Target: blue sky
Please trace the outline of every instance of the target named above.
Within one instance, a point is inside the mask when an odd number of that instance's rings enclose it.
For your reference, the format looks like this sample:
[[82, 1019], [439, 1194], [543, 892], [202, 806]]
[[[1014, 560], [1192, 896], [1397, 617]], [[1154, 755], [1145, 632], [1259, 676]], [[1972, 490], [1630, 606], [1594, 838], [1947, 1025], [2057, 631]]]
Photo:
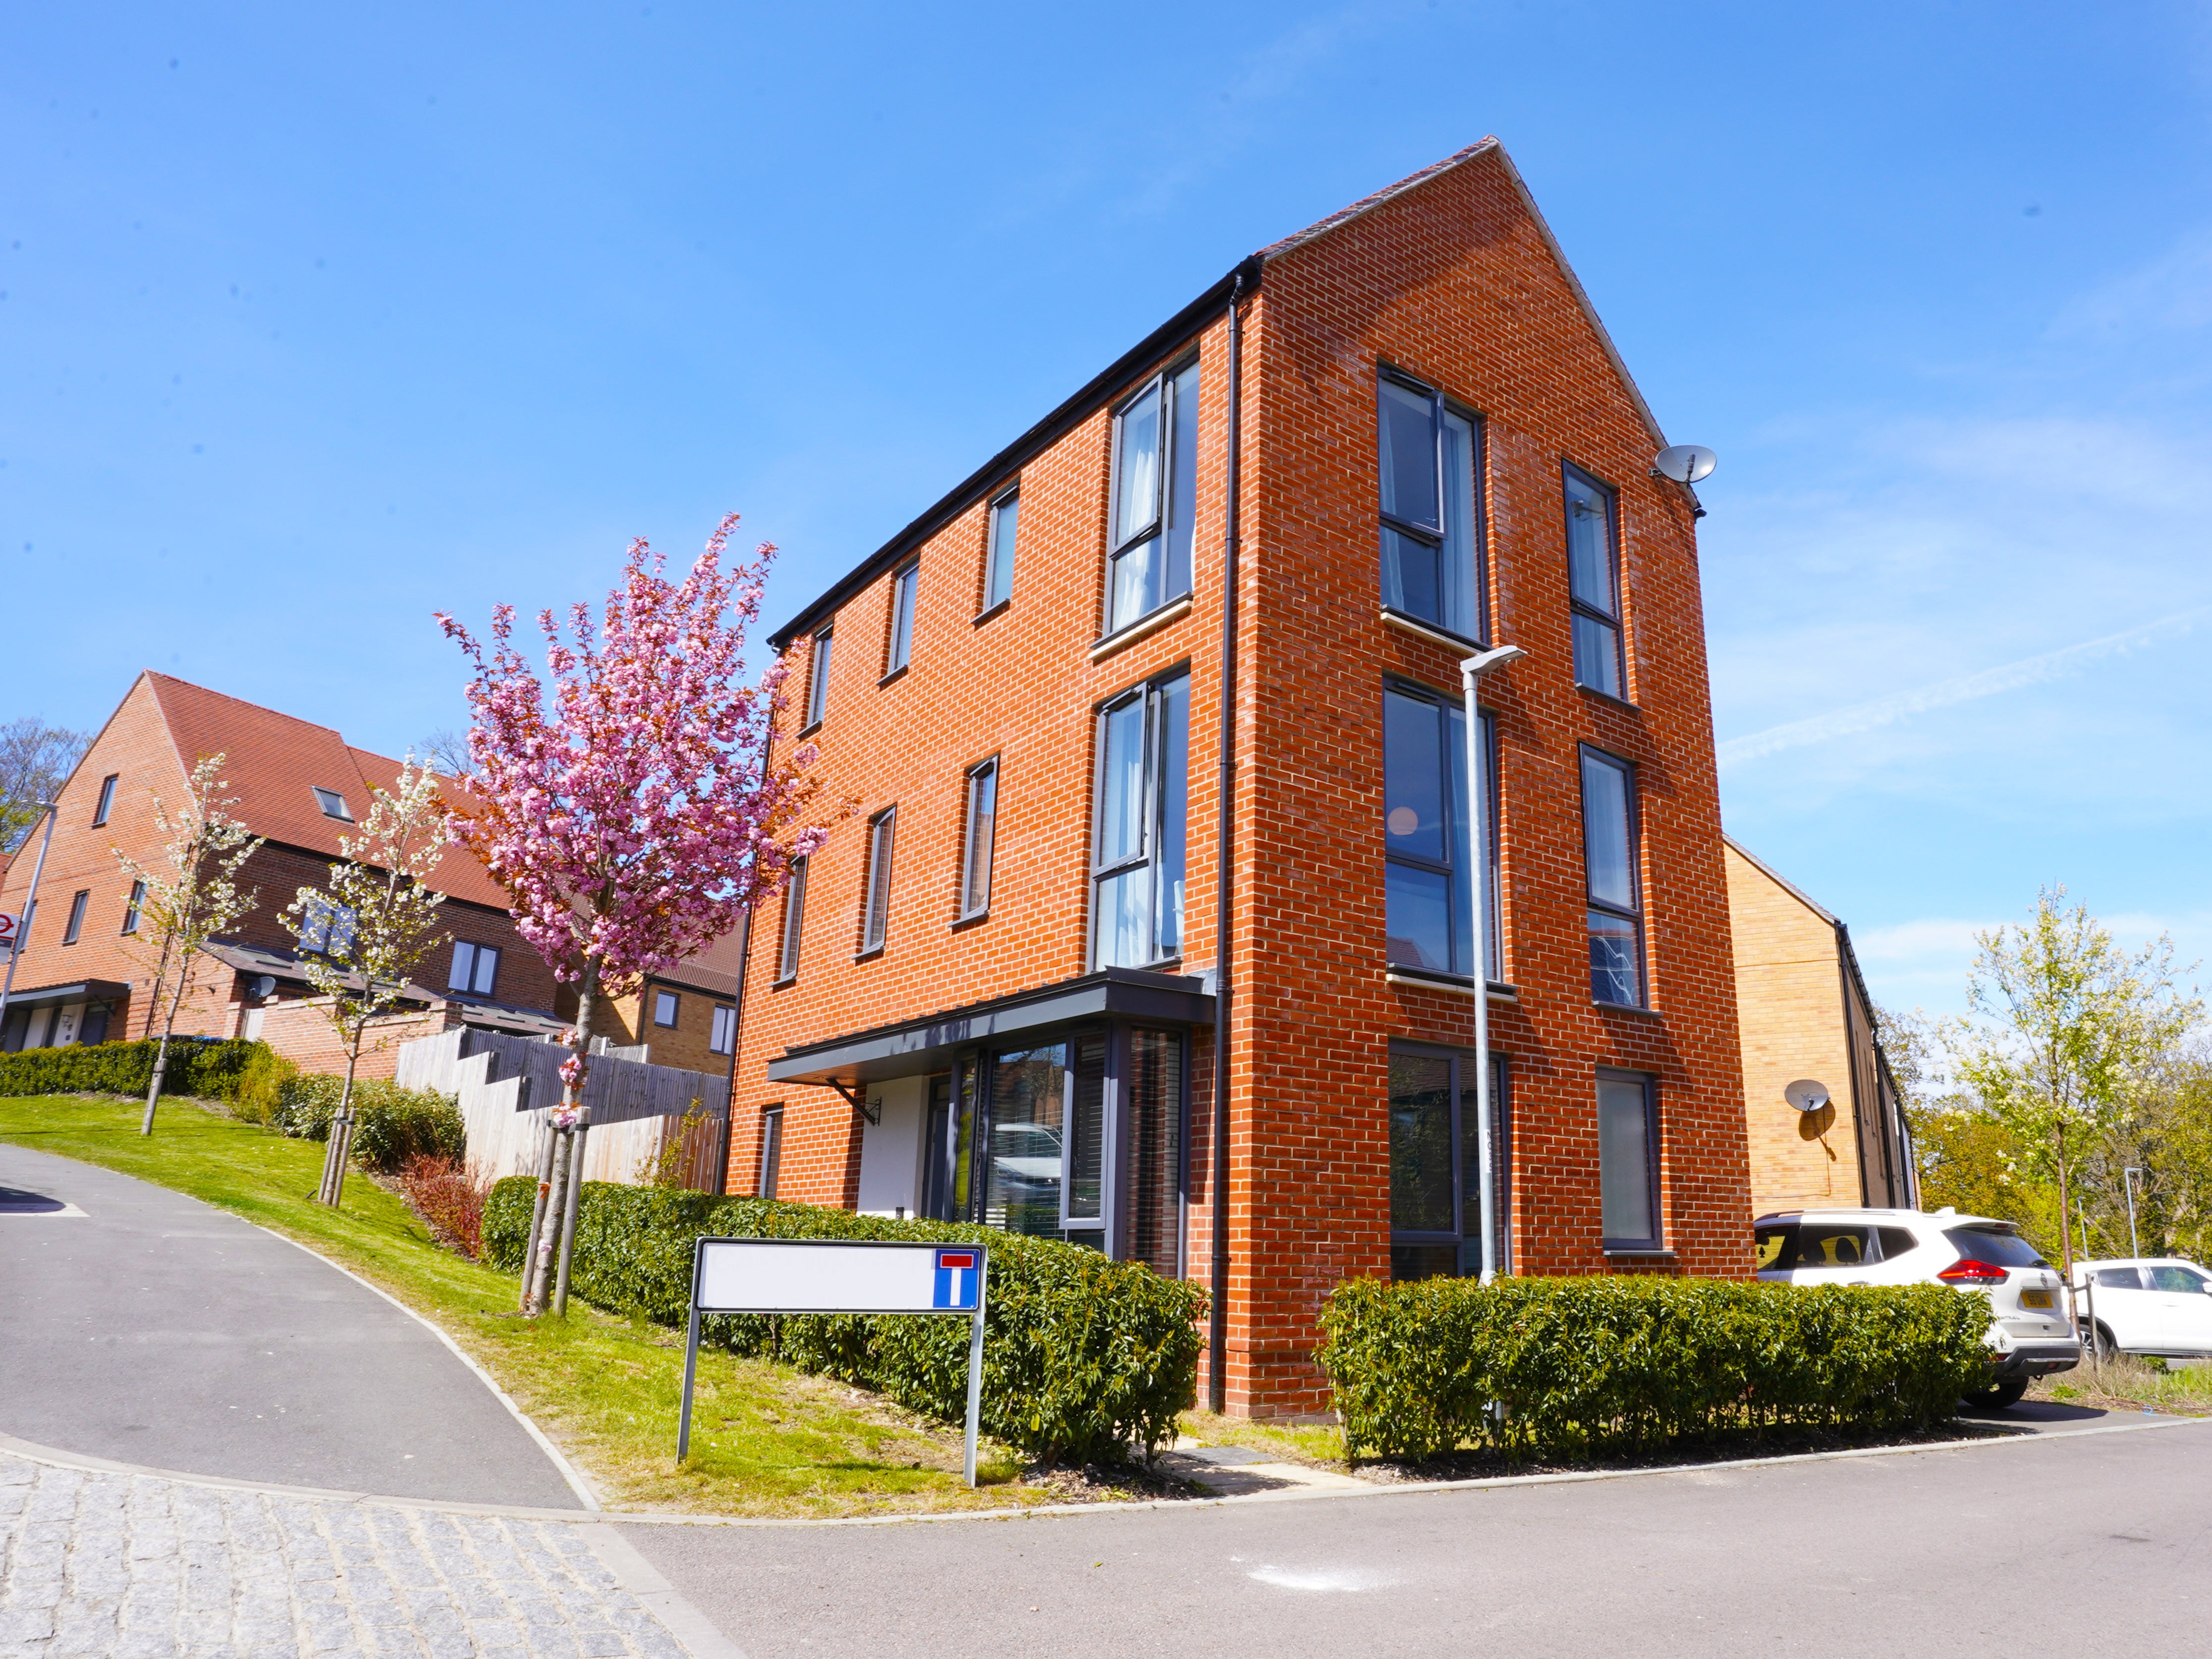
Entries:
[[784, 615], [1247, 252], [1488, 132], [1508, 143], [1670, 437], [1718, 450], [1702, 541], [1726, 813], [1735, 834], [1848, 921], [1882, 999], [1954, 1009], [1972, 929], [2024, 914], [2039, 883], [2059, 881], [2131, 937], [2170, 929], [2185, 961], [2212, 954], [2206, 865], [2212, 770], [2198, 665], [2212, 637], [2204, 505], [2212, 475], [2211, 20], [2203, 7], [1502, 5], [996, 7], [651, 6], [13, 7], [0, 14], [0, 551], [10, 615], [0, 711], [96, 726], [141, 666], [155, 666], [329, 724], [386, 751], [460, 720], [458, 659], [428, 618], [602, 592], [633, 533], [688, 558], [726, 507], [785, 549], [768, 609]]

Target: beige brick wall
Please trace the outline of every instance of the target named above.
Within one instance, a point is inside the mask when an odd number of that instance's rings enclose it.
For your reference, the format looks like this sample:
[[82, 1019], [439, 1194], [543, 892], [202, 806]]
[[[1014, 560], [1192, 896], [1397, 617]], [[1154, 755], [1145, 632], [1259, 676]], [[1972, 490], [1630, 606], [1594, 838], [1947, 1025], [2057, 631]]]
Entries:
[[[1858, 1205], [1863, 1202], [1843, 1002], [1842, 972], [1834, 923], [1729, 844], [1725, 858], [1735, 967], [1754, 1214], [1790, 1208]], [[1831, 1105], [1820, 1113], [1804, 1118], [1784, 1101], [1784, 1087], [1798, 1078], [1814, 1078], [1831, 1090]]]

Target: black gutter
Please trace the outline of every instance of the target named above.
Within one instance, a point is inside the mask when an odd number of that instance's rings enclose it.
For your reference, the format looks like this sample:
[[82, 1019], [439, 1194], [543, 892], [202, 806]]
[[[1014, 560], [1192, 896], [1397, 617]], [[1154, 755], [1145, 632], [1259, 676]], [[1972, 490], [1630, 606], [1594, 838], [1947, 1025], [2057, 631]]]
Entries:
[[[1226, 1311], [1231, 1262], [1229, 1238], [1229, 1075], [1233, 851], [1236, 782], [1237, 633], [1240, 539], [1242, 301], [1245, 292], [1245, 267], [1238, 268], [1227, 298], [1229, 403], [1226, 441], [1220, 742], [1218, 769], [1217, 928], [1214, 972], [1215, 1014], [1212, 1153], [1208, 1174], [1212, 1212], [1211, 1293], [1208, 1369], [1210, 1408], [1218, 1415], [1225, 1412]], [[1257, 259], [1249, 262], [1255, 284], [1259, 273]]]
[[1257, 287], [1261, 255], [1247, 258], [956, 487], [770, 636], [769, 642], [780, 653], [826, 612], [833, 612], [875, 579], [891, 563], [935, 533], [1034, 455], [1097, 409], [1121, 384], [1137, 378], [1211, 320], [1234, 293]]

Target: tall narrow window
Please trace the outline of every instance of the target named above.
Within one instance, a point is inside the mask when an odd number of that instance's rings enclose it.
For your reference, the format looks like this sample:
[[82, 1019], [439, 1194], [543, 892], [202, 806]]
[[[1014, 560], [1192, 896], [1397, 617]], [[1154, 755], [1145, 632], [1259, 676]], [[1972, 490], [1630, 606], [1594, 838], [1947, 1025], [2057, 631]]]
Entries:
[[1587, 748], [1582, 751], [1582, 780], [1591, 996], [1598, 1002], [1640, 1007], [1644, 1002], [1643, 948], [1638, 872], [1634, 776], [1627, 763]]
[[819, 724], [826, 715], [833, 644], [833, 629], [824, 627], [814, 635], [805, 724], [810, 728]]
[[972, 768], [968, 774], [963, 852], [960, 913], [963, 919], [985, 913], [990, 903], [999, 763], [995, 757]]
[[[1397, 1281], [1480, 1272], [1480, 1112], [1472, 1057], [1454, 1050], [1410, 1044], [1393, 1044], [1389, 1069], [1392, 1210], [1392, 1273]], [[1502, 1270], [1510, 1265], [1510, 1128], [1504, 1056], [1492, 1056], [1492, 1199], [1498, 1244], [1494, 1260]]]
[[94, 826], [102, 826], [108, 823], [119, 774], [108, 774], [101, 780], [94, 817], [92, 822]]
[[1662, 1247], [1658, 1220], [1658, 1135], [1652, 1081], [1648, 1078], [1601, 1073], [1597, 1083], [1603, 1245], [1616, 1250], [1656, 1250]]
[[783, 1135], [783, 1107], [777, 1105], [766, 1108], [763, 1114], [759, 1196], [772, 1201], [777, 1197]]
[[146, 883], [142, 880], [133, 881], [127, 902], [121, 932], [125, 935], [135, 934], [139, 929], [141, 911], [146, 893]]
[[79, 890], [73, 895], [62, 942], [65, 946], [78, 942], [89, 899], [89, 890]]
[[1187, 672], [1131, 691], [1107, 705], [1098, 717], [1097, 818], [1094, 839], [1093, 966], [1142, 966], [1181, 954], [1185, 876], [1189, 684]]
[[891, 607], [889, 639], [884, 675], [888, 677], [905, 669], [909, 663], [918, 586], [919, 564], [913, 561], [896, 572], [891, 579]]
[[1573, 651], [1577, 683], [1616, 698], [1625, 697], [1614, 497], [1610, 490], [1571, 466], [1564, 473], [1572, 609]]
[[809, 858], [802, 857], [793, 861], [784, 895], [784, 905], [776, 978], [780, 983], [795, 978], [799, 968]]
[[892, 860], [896, 809], [891, 807], [872, 819], [869, 828], [868, 860], [861, 946], [862, 955], [882, 949], [886, 942], [892, 873]]
[[991, 504], [983, 610], [989, 611], [1011, 598], [1017, 544], [1019, 510], [1019, 492], [1010, 490]]
[[716, 1005], [712, 1011], [708, 1048], [711, 1053], [726, 1055], [733, 1052], [736, 1026], [736, 1008], [729, 1005]]
[[1115, 418], [1115, 476], [1106, 630], [1111, 634], [1191, 591], [1198, 427], [1199, 366], [1194, 360], [1154, 379], [1119, 409]]
[[1148, 1262], [1164, 1277], [1180, 1277], [1182, 1272], [1181, 1212], [1184, 1062], [1184, 1037], [1179, 1031], [1132, 1028], [1127, 1033], [1125, 1081], [1121, 1094], [1128, 1121], [1121, 1135], [1129, 1149], [1125, 1233], [1127, 1257]]
[[1437, 394], [1413, 382], [1387, 375], [1378, 381], [1378, 439], [1382, 602], [1387, 608], [1425, 621], [1472, 642], [1482, 638], [1480, 513], [1476, 433], [1474, 421], [1449, 408]]
[[[1387, 960], [1394, 966], [1472, 977], [1474, 971], [1474, 904], [1475, 872], [1467, 785], [1465, 716], [1462, 704], [1417, 688], [1393, 686], [1384, 693], [1384, 824]], [[1486, 813], [1486, 864], [1492, 902], [1484, 970], [1492, 978], [1499, 973], [1497, 864], [1498, 836], [1494, 809]], [[1485, 804], [1494, 803], [1494, 736], [1492, 718], [1485, 715], [1480, 734], [1486, 758]]]

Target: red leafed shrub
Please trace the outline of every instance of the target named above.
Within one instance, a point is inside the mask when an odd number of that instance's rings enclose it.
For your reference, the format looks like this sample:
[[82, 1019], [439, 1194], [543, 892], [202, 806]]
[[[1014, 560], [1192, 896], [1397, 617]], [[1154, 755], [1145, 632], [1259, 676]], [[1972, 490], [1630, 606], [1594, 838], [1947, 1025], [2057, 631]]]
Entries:
[[394, 1178], [405, 1201], [424, 1219], [439, 1241], [451, 1245], [471, 1261], [479, 1258], [486, 1194], [471, 1169], [458, 1160], [420, 1153], [406, 1160]]

